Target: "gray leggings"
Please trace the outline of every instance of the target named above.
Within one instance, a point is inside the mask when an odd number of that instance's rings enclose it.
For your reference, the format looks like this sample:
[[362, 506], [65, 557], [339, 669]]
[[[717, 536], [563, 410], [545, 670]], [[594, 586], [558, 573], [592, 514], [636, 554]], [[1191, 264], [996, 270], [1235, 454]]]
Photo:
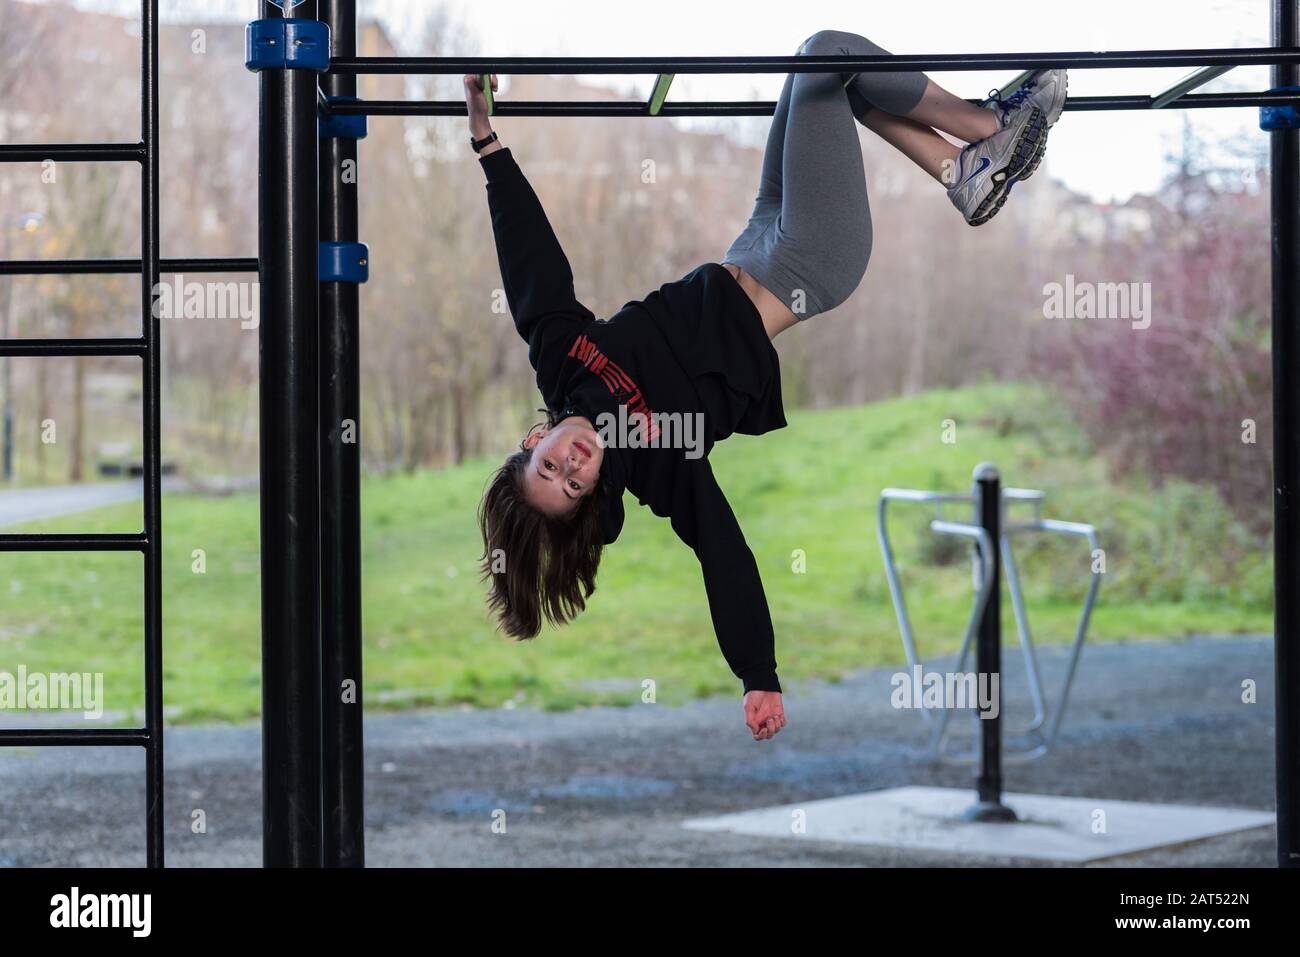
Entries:
[[[864, 170], [855, 120], [872, 107], [903, 115], [919, 104], [928, 81], [921, 72], [870, 72], [857, 74], [793, 73], [787, 76], [768, 135], [754, 210], [746, 227], [728, 249], [723, 261], [741, 266], [789, 307], [802, 320], [840, 305], [857, 288], [865, 272], [873, 241]], [[886, 54], [885, 50], [858, 34], [822, 30], [805, 40], [795, 55]]]

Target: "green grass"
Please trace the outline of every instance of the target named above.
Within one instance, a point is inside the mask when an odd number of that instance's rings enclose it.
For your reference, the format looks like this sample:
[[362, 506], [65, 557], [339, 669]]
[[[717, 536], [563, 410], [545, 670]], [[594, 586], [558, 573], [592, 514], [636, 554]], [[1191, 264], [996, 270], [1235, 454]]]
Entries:
[[[977, 461], [996, 461], [1008, 482], [1047, 489], [1046, 516], [1092, 522], [1100, 528], [1107, 570], [1091, 631], [1092, 641], [1205, 632], [1262, 632], [1272, 628], [1268, 548], [1245, 537], [1211, 491], [1178, 484], [1155, 491], [1139, 482], [1113, 485], [1068, 418], [1040, 391], [1020, 385], [988, 385], [853, 408], [790, 413], [790, 428], [764, 437], [736, 436], [716, 448], [711, 459], [761, 567], [775, 623], [780, 671], [788, 692], [801, 681], [901, 661], [902, 653], [875, 535], [875, 504], [884, 485], [965, 490]], [[496, 633], [483, 608], [474, 507], [494, 459], [447, 470], [367, 479], [364, 485], [365, 686], [368, 706], [515, 704], [547, 708], [636, 703], [647, 679], [663, 704], [740, 690], [717, 650], [696, 560], [668, 527], [629, 497], [625, 532], [605, 554], [597, 591], [577, 623], [519, 644]], [[261, 708], [257, 496], [217, 498], [169, 494], [164, 501], [164, 604], [166, 702], [174, 721], [249, 719]], [[140, 556], [74, 554], [6, 555], [0, 590], [9, 599], [0, 629], [0, 670], [104, 672], [109, 710], [138, 708], [142, 699]], [[918, 640], [925, 655], [954, 650], [969, 610], [970, 574], [963, 554], [937, 545], [925, 527], [932, 514], [917, 506], [898, 506], [892, 525]], [[1036, 545], [1019, 551], [1036, 639], [1050, 643], [1070, 640], [1091, 560], [1081, 542]], [[134, 504], [44, 523], [24, 530], [132, 531], [140, 508]], [[945, 419], [956, 422], [956, 443], [942, 441]], [[193, 572], [194, 550], [203, 549], [206, 570]]]

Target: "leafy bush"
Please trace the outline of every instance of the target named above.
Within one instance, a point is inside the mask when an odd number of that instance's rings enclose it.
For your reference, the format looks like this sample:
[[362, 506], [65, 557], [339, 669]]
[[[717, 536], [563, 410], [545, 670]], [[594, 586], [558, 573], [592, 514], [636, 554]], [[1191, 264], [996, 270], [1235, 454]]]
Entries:
[[1261, 537], [1271, 525], [1271, 450], [1272, 420], [1269, 324], [1268, 193], [1212, 189], [1207, 178], [1188, 174], [1172, 182], [1158, 201], [1144, 203], [1152, 225], [1141, 234], [1080, 251], [1074, 281], [1150, 283], [1151, 321], [1146, 329], [1117, 318], [1072, 319], [1039, 350], [1038, 374], [1052, 385], [1118, 475], [1146, 475], [1156, 483], [1178, 479], [1212, 484], [1229, 507]]

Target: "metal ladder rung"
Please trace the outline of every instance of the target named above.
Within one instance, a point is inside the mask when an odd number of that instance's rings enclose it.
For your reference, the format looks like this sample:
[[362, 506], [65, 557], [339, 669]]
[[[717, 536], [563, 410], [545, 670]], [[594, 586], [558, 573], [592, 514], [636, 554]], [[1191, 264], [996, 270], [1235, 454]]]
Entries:
[[148, 746], [150, 736], [147, 729], [87, 728], [83, 729], [38, 729], [24, 730], [0, 729], [0, 747], [59, 746]]
[[[81, 275], [140, 274], [143, 267], [140, 259], [99, 258], [78, 260], [0, 260], [0, 275]], [[258, 272], [259, 263], [256, 257], [199, 258], [161, 259], [160, 273], [193, 273]]]
[[70, 162], [132, 161], [141, 162], [146, 158], [145, 144], [138, 143], [66, 144], [29, 144], [0, 146], [0, 162], [41, 162], [48, 159]]
[[142, 337], [121, 337], [117, 338], [52, 338], [6, 339], [0, 340], [0, 356], [52, 357], [63, 356], [143, 357], [148, 351], [147, 341]]
[[69, 533], [10, 533], [0, 535], [0, 552], [135, 551], [145, 552], [150, 544], [144, 533], [101, 533], [91, 534]]

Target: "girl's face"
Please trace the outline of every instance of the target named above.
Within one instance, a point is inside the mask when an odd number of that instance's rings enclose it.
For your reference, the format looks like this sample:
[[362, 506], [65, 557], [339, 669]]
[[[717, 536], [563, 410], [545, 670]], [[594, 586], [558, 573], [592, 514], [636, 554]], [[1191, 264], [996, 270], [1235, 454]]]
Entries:
[[530, 434], [524, 443], [524, 448], [531, 450], [532, 455], [524, 476], [524, 494], [532, 506], [553, 517], [560, 517], [572, 512], [583, 498], [593, 492], [599, 479], [604, 450], [598, 435], [585, 421], [567, 418], [552, 428], [546, 428]]

